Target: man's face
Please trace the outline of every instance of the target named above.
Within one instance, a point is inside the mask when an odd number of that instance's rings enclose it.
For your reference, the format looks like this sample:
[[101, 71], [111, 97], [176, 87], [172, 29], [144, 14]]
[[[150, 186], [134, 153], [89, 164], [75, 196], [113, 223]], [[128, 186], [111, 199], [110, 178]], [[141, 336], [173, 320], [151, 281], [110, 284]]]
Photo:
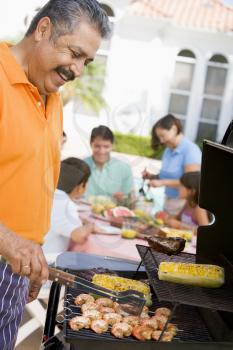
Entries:
[[109, 160], [111, 151], [112, 151], [112, 142], [109, 140], [105, 140], [101, 137], [96, 137], [91, 144], [92, 151], [92, 155], [95, 162], [96, 163], [100, 165], [103, 165]]
[[[86, 65], [93, 60], [101, 42], [101, 36], [95, 28], [88, 23], [83, 21], [77, 27], [72, 34], [60, 36], [54, 41], [50, 39], [52, 25], [48, 18], [45, 18], [45, 23], [41, 20], [35, 34], [36, 43], [33, 57], [29, 60], [28, 73], [28, 78], [39, 90], [40, 94], [45, 95], [53, 92], [57, 92], [59, 88], [67, 82], [81, 76], [85, 65]], [[40, 32], [40, 24], [44, 26]], [[44, 29], [48, 24], [48, 30]]]

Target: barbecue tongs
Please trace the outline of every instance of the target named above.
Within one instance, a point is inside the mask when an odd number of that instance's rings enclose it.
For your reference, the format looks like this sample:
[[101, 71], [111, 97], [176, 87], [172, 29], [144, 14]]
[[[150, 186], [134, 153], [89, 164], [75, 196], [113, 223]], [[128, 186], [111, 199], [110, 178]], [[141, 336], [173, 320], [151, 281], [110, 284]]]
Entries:
[[134, 290], [129, 290], [122, 292], [116, 292], [103, 287], [97, 285], [85, 279], [58, 269], [49, 267], [49, 280], [54, 281], [58, 283], [74, 289], [77, 289], [82, 292], [89, 293], [94, 293], [95, 295], [107, 297], [119, 303], [122, 309], [126, 312], [130, 314], [136, 315], [140, 315], [142, 311], [145, 301], [143, 295], [144, 294]]

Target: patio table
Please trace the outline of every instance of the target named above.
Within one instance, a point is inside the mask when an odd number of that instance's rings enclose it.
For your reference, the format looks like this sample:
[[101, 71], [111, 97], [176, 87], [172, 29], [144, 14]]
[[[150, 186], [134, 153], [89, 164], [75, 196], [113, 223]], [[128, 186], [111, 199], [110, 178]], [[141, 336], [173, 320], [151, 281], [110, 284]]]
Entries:
[[[83, 244], [76, 244], [72, 241], [69, 248], [70, 251], [81, 252], [100, 255], [104, 255], [121, 258], [134, 260], [135, 261], [141, 261], [135, 244], [139, 244], [149, 246], [146, 240], [137, 238], [133, 239], [126, 239], [121, 237], [121, 234], [115, 234], [111, 235], [101, 234], [97, 234], [90, 234], [87, 239]], [[108, 227], [111, 226], [109, 222], [106, 222], [93, 217], [91, 210], [91, 207], [86, 207], [86, 210], [82, 211], [81, 207], [79, 207], [80, 210], [79, 215], [81, 219], [87, 219], [93, 222], [98, 226], [99, 225]], [[195, 246], [191, 242], [186, 244], [185, 252], [195, 254], [196, 250]]]

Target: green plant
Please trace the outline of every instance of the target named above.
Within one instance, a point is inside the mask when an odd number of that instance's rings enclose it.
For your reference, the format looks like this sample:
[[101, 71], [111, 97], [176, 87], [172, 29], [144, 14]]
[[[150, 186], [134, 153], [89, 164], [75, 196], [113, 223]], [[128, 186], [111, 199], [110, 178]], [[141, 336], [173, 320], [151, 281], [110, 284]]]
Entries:
[[81, 104], [83, 104], [85, 108], [95, 112], [97, 115], [101, 109], [107, 106], [106, 102], [103, 97], [102, 92], [104, 83], [105, 69], [105, 65], [97, 57], [96, 61], [86, 66], [83, 74], [81, 78], [75, 80], [65, 84], [61, 92], [64, 105], [73, 100], [75, 104], [75, 107], [77, 107]]
[[161, 159], [161, 158], [164, 148], [163, 146], [160, 146], [156, 151], [152, 149], [150, 143], [151, 143], [151, 139], [150, 137], [134, 135], [130, 134], [122, 134], [118, 132], [114, 133], [115, 140], [114, 142], [113, 149], [115, 152], [124, 153], [141, 156], [147, 157], [155, 159]]

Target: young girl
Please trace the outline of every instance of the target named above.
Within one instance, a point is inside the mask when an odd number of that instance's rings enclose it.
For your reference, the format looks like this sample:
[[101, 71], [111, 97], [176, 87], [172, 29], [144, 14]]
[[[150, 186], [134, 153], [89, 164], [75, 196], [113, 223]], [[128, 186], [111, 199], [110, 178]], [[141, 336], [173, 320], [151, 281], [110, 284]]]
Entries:
[[61, 168], [59, 180], [53, 203], [51, 218], [51, 226], [49, 231], [45, 237], [43, 248], [44, 253], [56, 253], [58, 254], [67, 250], [71, 239], [77, 243], [83, 243], [87, 238], [89, 234], [95, 231], [95, 225], [92, 223], [87, 223], [83, 225], [78, 215], [77, 206], [73, 200], [81, 197], [85, 191], [87, 182], [90, 175], [90, 168], [84, 161], [76, 158], [67, 158], [61, 162]]
[[166, 225], [173, 228], [180, 229], [194, 229], [198, 226], [203, 225], [208, 225], [209, 223], [208, 214], [206, 210], [199, 207], [198, 202], [199, 193], [200, 177], [200, 172], [189, 172], [184, 174], [180, 179], [181, 186], [179, 192], [180, 198], [185, 199], [186, 203], [180, 213], [176, 216], [169, 216], [165, 217], [164, 221]]

